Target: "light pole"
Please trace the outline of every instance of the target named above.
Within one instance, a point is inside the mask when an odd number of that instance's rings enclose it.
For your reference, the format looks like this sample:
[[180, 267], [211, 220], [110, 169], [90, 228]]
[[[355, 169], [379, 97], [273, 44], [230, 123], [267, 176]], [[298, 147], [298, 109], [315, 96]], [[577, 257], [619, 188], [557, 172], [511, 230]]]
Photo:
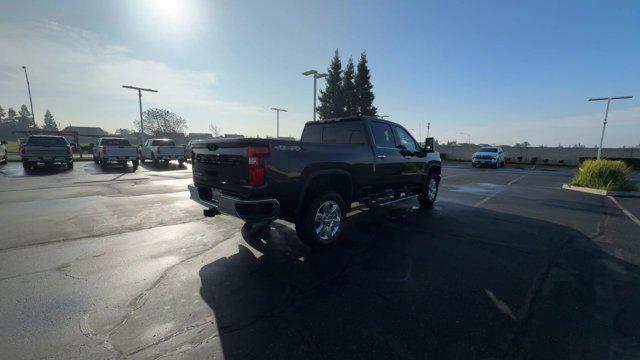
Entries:
[[[418, 122], [419, 128], [419, 137], [421, 140], [421, 128], [422, 122]], [[427, 125], [427, 137], [429, 137], [430, 122], [428, 122]]]
[[144, 137], [144, 130], [143, 123], [142, 108], [141, 101], [142, 95], [142, 91], [153, 92], [157, 93], [159, 91], [157, 90], [149, 89], [131, 86], [126, 85], [122, 85], [123, 88], [133, 89], [138, 91], [139, 101], [140, 125], [141, 132], [140, 133], [141, 144], [143, 144], [145, 140]]
[[470, 134], [468, 133], [460, 132], [461, 135], [466, 135], [468, 140], [468, 144], [471, 144], [470, 139]]
[[598, 161], [601, 157], [603, 142], [604, 135], [607, 122], [608, 114], [610, 106], [611, 100], [626, 99], [630, 99], [633, 97], [631, 96], [619, 96], [617, 97], [592, 98], [591, 98], [587, 101], [602, 101], [606, 100], [607, 102], [603, 124], [603, 125], [600, 142], [598, 149], [597, 156]]
[[310, 71], [303, 72], [302, 75], [306, 76], [313, 75], [314, 82], [313, 97], [313, 121], [316, 121], [316, 111], [317, 113], [316, 101], [317, 95], [316, 97], [317, 87], [317, 80], [328, 76], [328, 74], [324, 73], [320, 73], [316, 70], [308, 70]]
[[35, 116], [33, 107], [32, 98], [31, 94], [29, 81], [27, 73], [26, 66], [22, 66], [22, 67], [24, 71], [27, 85], [30, 103], [31, 112], [34, 125], [35, 125]]
[[282, 110], [282, 112], [287, 112], [287, 110], [286, 109], [276, 108], [271, 108], [271, 109], [276, 111], [277, 115], [277, 131], [276, 138], [279, 139], [279, 114]]

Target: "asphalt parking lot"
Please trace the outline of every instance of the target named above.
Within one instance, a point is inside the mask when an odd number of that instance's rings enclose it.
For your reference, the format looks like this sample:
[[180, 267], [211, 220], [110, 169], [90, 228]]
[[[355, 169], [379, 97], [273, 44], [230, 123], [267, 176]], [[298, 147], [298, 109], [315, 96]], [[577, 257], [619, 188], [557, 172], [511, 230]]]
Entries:
[[135, 172], [115, 167], [104, 171], [91, 162], [77, 162], [74, 170], [48, 169], [26, 175], [18, 162], [0, 168], [0, 345], [2, 358], [36, 358], [224, 358], [228, 359], [325, 358], [592, 359], [640, 359], [640, 222], [640, 199], [615, 199], [560, 189], [576, 170], [565, 168], [533, 169], [529, 168], [473, 169], [467, 164], [446, 164], [437, 207], [421, 211], [413, 201], [385, 208], [352, 211], [341, 245], [327, 251], [312, 252], [298, 241], [291, 224], [276, 221], [269, 230], [253, 233], [244, 228], [241, 221], [228, 217], [202, 218], [202, 208], [188, 199], [189, 168], [170, 167], [156, 170], [144, 164]]

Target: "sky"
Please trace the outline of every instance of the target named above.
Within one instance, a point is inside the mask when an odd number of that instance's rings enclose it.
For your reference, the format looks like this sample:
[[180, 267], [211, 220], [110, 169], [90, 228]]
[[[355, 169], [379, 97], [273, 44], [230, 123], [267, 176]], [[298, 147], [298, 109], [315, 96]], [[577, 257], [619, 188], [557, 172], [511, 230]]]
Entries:
[[137, 93], [120, 87], [124, 84], [156, 89], [160, 92], [143, 94], [143, 108], [158, 107], [173, 111], [187, 120], [188, 132], [207, 132], [211, 123], [226, 133], [272, 136], [276, 133], [275, 107], [289, 109], [280, 118], [280, 135], [299, 137], [305, 122], [313, 118], [313, 80], [300, 74], [308, 69], [326, 70], [336, 48], [345, 62], [367, 52], [379, 114], [408, 127], [416, 138], [426, 136], [427, 123], [431, 124], [429, 133], [441, 142], [452, 141], [508, 145], [523, 141], [548, 146], [582, 144], [593, 146], [599, 142], [606, 103], [586, 101], [592, 97], [635, 95], [634, 99], [612, 102], [604, 146], [640, 145], [640, 1], [305, 1], [171, 0], [53, 1], [3, 0], [0, 4], [0, 106], [18, 108], [29, 101], [21, 65], [27, 66], [37, 122], [41, 123], [45, 110], [49, 108], [60, 125], [99, 126], [111, 132], [118, 128], [131, 128], [138, 115]]

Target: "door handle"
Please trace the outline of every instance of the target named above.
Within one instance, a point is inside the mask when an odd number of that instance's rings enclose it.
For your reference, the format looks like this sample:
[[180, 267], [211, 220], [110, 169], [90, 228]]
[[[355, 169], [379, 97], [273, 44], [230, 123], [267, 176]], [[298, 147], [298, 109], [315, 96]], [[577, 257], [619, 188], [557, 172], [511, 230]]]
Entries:
[[384, 159], [388, 156], [382, 154], [380, 155], [379, 155], [376, 157], [380, 159]]

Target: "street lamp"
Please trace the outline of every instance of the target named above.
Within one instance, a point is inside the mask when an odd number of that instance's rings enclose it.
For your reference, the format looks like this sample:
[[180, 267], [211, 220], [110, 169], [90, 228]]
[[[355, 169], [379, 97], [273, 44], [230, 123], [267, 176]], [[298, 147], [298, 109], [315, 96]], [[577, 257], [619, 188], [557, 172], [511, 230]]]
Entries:
[[316, 109], [317, 111], [316, 102], [317, 80], [328, 76], [328, 74], [324, 73], [320, 73], [316, 70], [308, 70], [310, 71], [303, 72], [302, 75], [306, 76], [313, 75], [314, 82], [313, 99], [313, 121], [316, 121]]
[[[422, 122], [418, 122], [419, 128], [419, 138], [423, 138], [421, 136], [421, 128]], [[429, 137], [430, 123], [429, 121], [427, 124], [427, 137]]]
[[459, 133], [462, 135], [466, 135], [468, 139], [468, 144], [471, 144], [470, 139], [470, 134], [462, 132]]
[[277, 133], [276, 138], [280, 139], [279, 138], [279, 114], [282, 110], [282, 112], [287, 112], [287, 110], [285, 109], [275, 108], [271, 108], [271, 109], [276, 111], [277, 115]]
[[607, 122], [608, 114], [610, 106], [611, 100], [626, 99], [630, 99], [633, 97], [631, 96], [621, 96], [617, 97], [613, 97], [595, 98], [591, 98], [587, 101], [602, 101], [606, 100], [607, 102], [603, 124], [603, 125], [600, 142], [598, 149], [597, 156], [598, 161], [601, 157], [601, 154], [605, 129]]
[[22, 66], [22, 67], [24, 71], [27, 85], [28, 89], [29, 98], [30, 102], [31, 112], [34, 125], [35, 125], [35, 116], [33, 107], [32, 98], [31, 94], [29, 81], [27, 73], [26, 66]]
[[141, 144], [143, 144], [145, 140], [144, 137], [143, 117], [142, 114], [142, 107], [141, 103], [142, 91], [153, 92], [157, 93], [158, 91], [159, 90], [155, 90], [137, 87], [125, 85], [122, 85], [123, 88], [133, 89], [138, 91], [139, 101], [139, 106], [141, 130], [140, 134]]

